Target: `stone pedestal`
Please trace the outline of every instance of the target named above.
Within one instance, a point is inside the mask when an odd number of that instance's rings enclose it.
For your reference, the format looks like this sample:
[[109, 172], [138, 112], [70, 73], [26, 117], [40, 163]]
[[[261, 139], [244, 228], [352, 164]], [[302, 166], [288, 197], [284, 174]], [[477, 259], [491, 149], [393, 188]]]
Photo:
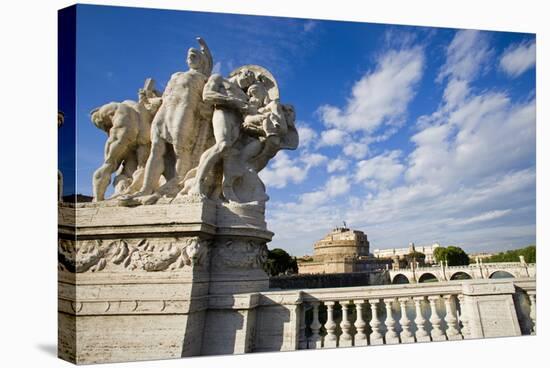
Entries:
[[[266, 230], [262, 205], [223, 204], [203, 199], [191, 199], [184, 202], [127, 208], [107, 203], [59, 204], [59, 282], [58, 291], [59, 344], [58, 353], [61, 358], [81, 364], [183, 357], [210, 353], [211, 348], [210, 339], [214, 336], [233, 336], [234, 346], [241, 346], [233, 352], [249, 352], [253, 322], [254, 302], [245, 303], [234, 295], [266, 290], [268, 286], [268, 275], [261, 269], [267, 255], [266, 244], [273, 234]], [[225, 300], [220, 307], [209, 307], [209, 299], [216, 296]], [[228, 300], [238, 300], [232, 304], [227, 308]]]
[[513, 296], [516, 291], [513, 283], [504, 281], [501, 283], [484, 283], [468, 282], [463, 285], [463, 290], [465, 309], [464, 314], [467, 321], [469, 333], [469, 338], [479, 338], [513, 336], [520, 336], [521, 332], [519, 324], [516, 310], [514, 305]]

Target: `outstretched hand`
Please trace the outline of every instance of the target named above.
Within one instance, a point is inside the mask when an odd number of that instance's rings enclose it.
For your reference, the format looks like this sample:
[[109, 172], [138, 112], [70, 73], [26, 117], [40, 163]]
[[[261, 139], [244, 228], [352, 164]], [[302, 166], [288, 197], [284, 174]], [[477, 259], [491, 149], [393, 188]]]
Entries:
[[206, 47], [206, 43], [205, 43], [204, 39], [203, 39], [200, 37], [196, 37], [196, 39], [200, 46], [205, 47]]

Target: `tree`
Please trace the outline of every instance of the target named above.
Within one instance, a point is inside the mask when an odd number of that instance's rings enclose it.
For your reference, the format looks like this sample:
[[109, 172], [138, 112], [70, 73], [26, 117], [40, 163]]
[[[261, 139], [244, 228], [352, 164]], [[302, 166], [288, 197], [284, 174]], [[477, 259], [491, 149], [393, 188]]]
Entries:
[[453, 246], [447, 247], [439, 247], [434, 250], [434, 257], [437, 262], [443, 262], [447, 261], [448, 266], [452, 266], [467, 265], [469, 264], [469, 259], [468, 255], [464, 251], [464, 250], [459, 247]]
[[425, 263], [425, 258], [426, 258], [425, 254], [417, 251], [412, 251], [404, 257], [407, 263], [408, 267], [411, 267], [412, 262], [414, 261], [418, 262], [419, 265], [424, 265]]
[[297, 261], [295, 257], [291, 257], [284, 249], [276, 248], [268, 251], [268, 255], [267, 260], [264, 267], [265, 271], [271, 276], [276, 276], [282, 274], [293, 273], [297, 273], [298, 271]]
[[522, 248], [499, 253], [492, 256], [486, 259], [485, 262], [519, 262], [519, 256], [524, 256], [525, 262], [530, 263], [536, 263], [536, 249], [535, 245], [531, 245], [526, 247]]
[[433, 256], [437, 262], [444, 262], [445, 260], [446, 254], [447, 252], [445, 247], [437, 247], [433, 252]]

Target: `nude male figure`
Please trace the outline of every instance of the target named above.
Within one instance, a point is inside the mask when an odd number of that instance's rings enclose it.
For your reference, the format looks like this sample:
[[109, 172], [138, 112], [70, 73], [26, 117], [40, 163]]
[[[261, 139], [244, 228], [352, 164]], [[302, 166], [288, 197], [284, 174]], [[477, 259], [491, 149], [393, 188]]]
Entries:
[[[134, 197], [147, 196], [153, 194], [162, 174], [168, 181], [163, 188], [175, 188], [192, 166], [191, 157], [194, 140], [199, 128], [196, 123], [196, 115], [201, 106], [203, 88], [212, 71], [212, 56], [204, 40], [196, 38], [202, 50], [192, 48], [188, 50], [187, 59], [189, 71], [173, 73], [162, 96], [162, 104], [153, 121], [151, 129], [151, 138], [152, 142], [151, 153], [146, 165], [144, 182], [140, 191]], [[170, 154], [175, 158], [175, 167], [168, 167], [171, 161], [166, 159]]]
[[[104, 152], [104, 163], [93, 173], [93, 195], [94, 201], [104, 201], [107, 187], [111, 181], [111, 175], [121, 167], [121, 172], [119, 176], [131, 180], [137, 170], [144, 167], [149, 154], [150, 144], [150, 129], [152, 120], [161, 102], [153, 87], [153, 81], [149, 78], [145, 83], [145, 87], [139, 90], [139, 101], [126, 100], [122, 102], [112, 102], [95, 109], [91, 113], [91, 121], [99, 128], [108, 134]], [[120, 191], [127, 188], [116, 188]]]
[[[215, 74], [210, 77], [204, 88], [203, 95], [204, 102], [213, 105], [214, 109], [212, 120], [214, 137], [216, 143], [202, 154], [200, 160], [195, 177], [193, 186], [189, 190], [189, 194], [200, 194], [204, 195], [206, 191], [205, 184], [205, 178], [215, 164], [227, 155], [239, 137], [243, 116], [249, 110], [248, 97], [245, 90], [255, 81], [255, 76], [253, 72], [244, 68], [235, 75], [225, 80], [221, 75]], [[224, 194], [226, 197], [234, 197], [230, 193], [226, 193], [227, 188], [224, 187]]]

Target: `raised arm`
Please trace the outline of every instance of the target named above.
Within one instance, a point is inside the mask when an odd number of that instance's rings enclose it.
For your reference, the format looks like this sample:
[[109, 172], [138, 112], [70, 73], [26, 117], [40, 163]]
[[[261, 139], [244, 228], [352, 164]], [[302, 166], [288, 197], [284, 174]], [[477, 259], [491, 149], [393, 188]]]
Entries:
[[225, 93], [224, 81], [222, 76], [218, 74], [213, 74], [208, 80], [203, 90], [203, 100], [207, 103], [214, 105], [220, 105], [241, 110], [246, 109], [248, 105], [244, 101], [230, 96]]
[[211, 75], [213, 66], [213, 58], [209, 48], [206, 43], [201, 37], [197, 37], [196, 39], [200, 46], [201, 50], [205, 63], [203, 70], [205, 75], [208, 77]]

